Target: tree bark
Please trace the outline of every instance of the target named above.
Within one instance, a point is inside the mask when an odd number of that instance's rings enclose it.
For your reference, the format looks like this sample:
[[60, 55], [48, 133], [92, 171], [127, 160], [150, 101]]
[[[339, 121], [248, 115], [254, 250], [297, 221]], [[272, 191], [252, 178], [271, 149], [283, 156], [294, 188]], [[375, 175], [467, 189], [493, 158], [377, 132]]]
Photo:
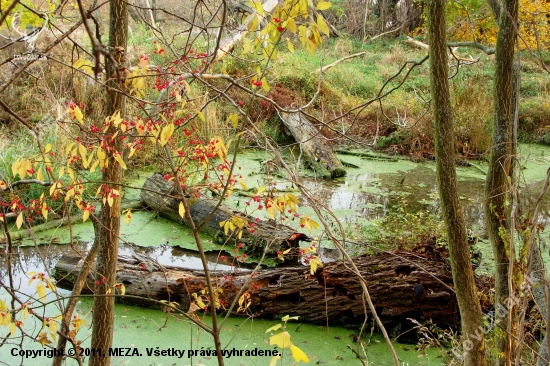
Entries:
[[[227, 306], [232, 303], [243, 285], [251, 295], [252, 303], [249, 309], [254, 316], [271, 317], [278, 315], [300, 316], [301, 321], [321, 324], [327, 321], [334, 324], [362, 324], [365, 316], [361, 285], [345, 263], [339, 261], [326, 264], [312, 276], [309, 268], [305, 266], [263, 269], [256, 272], [244, 269], [232, 273], [212, 272], [211, 277], [214, 286], [224, 289], [220, 297]], [[406, 252], [397, 252], [358, 257], [353, 260], [369, 285], [370, 293], [378, 313], [385, 322], [404, 322], [406, 318], [431, 319], [441, 326], [457, 326], [458, 313], [449, 266], [446, 259], [435, 260]], [[167, 266], [151, 265], [155, 260], [147, 261], [141, 256], [119, 257], [116, 282], [125, 284], [125, 294], [158, 300], [177, 301], [185, 311], [190, 307], [192, 293], [198, 293], [207, 287], [203, 271]], [[69, 286], [82, 268], [80, 256], [73, 254], [66, 254], [56, 264], [54, 275], [61, 287]], [[94, 277], [88, 276], [89, 285], [93, 286]], [[148, 269], [143, 269], [143, 262], [148, 262]], [[481, 290], [484, 282], [480, 278], [479, 285]], [[143, 305], [144, 300], [132, 300]]]
[[462, 339], [469, 339], [468, 348], [464, 342], [464, 358], [466, 366], [481, 366], [486, 365], [485, 351], [485, 343], [483, 333], [478, 330], [483, 329], [482, 314], [475, 284], [475, 278], [472, 266], [464, 219], [458, 194], [455, 164], [455, 143], [453, 120], [448, 81], [448, 59], [446, 39], [445, 0], [429, 0], [428, 4], [430, 75], [430, 81], [434, 110], [436, 170], [443, 217], [446, 225], [449, 244], [449, 253], [457, 300], [461, 316]]
[[[106, 60], [106, 68], [108, 80], [108, 90], [106, 114], [111, 116], [118, 112], [124, 119], [125, 111], [125, 98], [120, 86], [125, 82], [119, 79], [124, 68], [127, 47], [128, 25], [128, 4], [123, 0], [110, 0], [110, 19], [109, 46], [115, 62], [110, 59]], [[99, 218], [99, 233], [95, 233], [99, 243], [99, 248], [96, 272], [95, 289], [96, 294], [105, 295], [114, 288], [116, 277], [120, 228], [121, 194], [112, 196], [113, 201], [110, 205], [103, 202]], [[110, 358], [108, 350], [112, 345], [114, 321], [114, 297], [108, 295], [95, 297], [93, 307], [93, 320], [91, 348], [95, 350], [102, 350], [104, 357], [93, 352], [89, 361], [89, 366], [110, 366]], [[121, 191], [120, 183], [122, 183], [122, 168], [113, 157], [113, 153], [122, 153], [123, 146], [121, 139], [115, 138], [112, 144], [113, 151], [108, 154], [108, 165], [104, 169], [102, 180], [104, 184], [104, 191], [114, 189]], [[118, 129], [112, 123], [107, 131], [107, 135], [117, 133]]]
[[[493, 248], [495, 264], [495, 304], [502, 304], [510, 296], [509, 279], [510, 262], [511, 258], [510, 254], [509, 222], [510, 206], [509, 201], [510, 197], [508, 180], [512, 178], [512, 161], [515, 149], [513, 142], [513, 123], [516, 104], [514, 94], [514, 52], [515, 48], [518, 4], [518, 0], [504, 0], [500, 5], [499, 11], [492, 10], [499, 15], [498, 21], [499, 27], [495, 55], [494, 94], [494, 109], [493, 138], [485, 190], [486, 197], [484, 206], [485, 220], [488, 236]], [[502, 364], [512, 357], [513, 343], [505, 331], [497, 334], [495, 339], [497, 351], [504, 356], [498, 359], [498, 364]], [[508, 324], [509, 320], [507, 315], [501, 324]]]
[[[272, 220], [256, 222], [255, 218], [221, 204], [216, 210], [218, 200], [206, 198], [189, 198], [190, 214], [196, 226], [200, 224], [216, 209], [215, 215], [201, 228], [201, 233], [208, 235], [213, 238], [219, 245], [243, 243], [243, 250], [249, 255], [262, 256], [264, 252], [271, 257], [277, 257], [277, 252], [282, 252], [290, 248], [299, 248], [299, 241], [308, 241], [312, 239], [288, 226], [279, 224]], [[161, 174], [156, 173], [145, 181], [141, 195], [144, 203], [164, 217], [188, 226], [190, 223], [179, 215], [179, 206], [180, 200], [173, 198], [176, 193], [173, 181], [166, 181]], [[229, 232], [226, 236], [224, 229], [220, 226], [220, 222], [230, 220], [234, 216], [244, 219], [248, 223], [243, 232], [242, 237], [238, 240], [235, 232]], [[288, 253], [296, 259], [296, 253]]]
[[288, 129], [295, 139], [299, 144], [300, 148], [304, 155], [307, 163], [317, 174], [328, 179], [342, 177], [346, 175], [346, 171], [343, 165], [326, 142], [320, 131], [300, 112], [295, 113], [279, 113], [283, 123]]

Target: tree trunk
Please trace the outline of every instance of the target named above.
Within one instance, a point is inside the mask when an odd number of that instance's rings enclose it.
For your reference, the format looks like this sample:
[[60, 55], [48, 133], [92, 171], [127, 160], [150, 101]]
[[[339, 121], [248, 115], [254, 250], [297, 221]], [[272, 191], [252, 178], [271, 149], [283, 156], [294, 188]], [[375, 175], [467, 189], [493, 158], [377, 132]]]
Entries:
[[[232, 273], [212, 272], [211, 276], [214, 286], [224, 290], [220, 297], [227, 306], [234, 301], [236, 295], [243, 285], [251, 295], [252, 303], [249, 309], [254, 316], [270, 317], [281, 315], [299, 316], [302, 321], [321, 324], [327, 322], [341, 324], [361, 324], [365, 317], [361, 284], [345, 263], [339, 261], [326, 264], [312, 276], [307, 266], [262, 269], [252, 275], [250, 270], [242, 269]], [[452, 279], [447, 259], [424, 258], [421, 254], [398, 252], [358, 257], [353, 260], [369, 285], [369, 289], [378, 314], [387, 322], [404, 322], [406, 318], [431, 319], [441, 326], [457, 326], [458, 312], [452, 286]], [[142, 255], [129, 257], [119, 257], [116, 282], [125, 284], [125, 294], [158, 300], [177, 301], [185, 311], [189, 308], [192, 294], [198, 293], [207, 287], [203, 271], [154, 264], [154, 259], [146, 260]], [[68, 254], [62, 257], [56, 265], [54, 275], [61, 287], [68, 287], [80, 271], [82, 264], [78, 255]], [[94, 278], [89, 275], [88, 281], [92, 286]], [[144, 304], [143, 300], [132, 299], [137, 303]], [[148, 270], [143, 268], [146, 261]], [[480, 289], [484, 285], [480, 279]]]
[[[501, 3], [499, 11], [494, 12], [500, 14], [498, 21], [499, 27], [495, 55], [494, 96], [494, 104], [495, 116], [493, 126], [493, 138], [485, 191], [486, 198], [484, 208], [486, 228], [493, 248], [495, 264], [495, 304], [502, 304], [510, 296], [509, 281], [509, 269], [511, 257], [509, 251], [510, 239], [507, 234], [509, 230], [509, 201], [510, 197], [508, 181], [512, 175], [512, 161], [514, 153], [513, 138], [513, 128], [514, 114], [516, 105], [514, 95], [514, 51], [515, 47], [518, 5], [518, 0], [506, 0]], [[495, 340], [498, 353], [504, 354], [499, 360], [499, 365], [510, 359], [513, 347], [506, 332], [498, 332]], [[509, 320], [507, 315], [501, 324], [508, 324]]]
[[[214, 239], [219, 245], [226, 244], [235, 245], [239, 243], [243, 243], [243, 250], [249, 255], [262, 256], [265, 251], [267, 256], [277, 258], [277, 252], [282, 252], [290, 248], [299, 248], [299, 241], [310, 241], [311, 239], [304, 234], [299, 233], [294, 229], [288, 226], [277, 224], [272, 220], [256, 222], [255, 218], [221, 204], [216, 210], [218, 200], [206, 198], [194, 199], [189, 198], [190, 214], [196, 226], [200, 225], [216, 208], [215, 214], [201, 229], [201, 233], [208, 235]], [[179, 206], [180, 200], [173, 198], [176, 193], [173, 181], [166, 181], [161, 174], [156, 173], [145, 181], [141, 195], [145, 204], [166, 218], [189, 226], [189, 222], [181, 218], [179, 214]], [[240, 239], [236, 238], [236, 233], [229, 232], [225, 234], [224, 229], [220, 226], [220, 222], [230, 220], [234, 216], [244, 219], [250, 226], [246, 226]], [[288, 254], [297, 257], [297, 252]]]
[[461, 316], [462, 339], [469, 339], [468, 343], [464, 343], [464, 357], [466, 366], [486, 366], [484, 334], [478, 330], [483, 329], [482, 314], [475, 284], [475, 280], [466, 233], [464, 219], [458, 194], [455, 164], [455, 139], [453, 130], [453, 120], [448, 81], [448, 58], [446, 41], [445, 0], [428, 0], [430, 80], [434, 111], [436, 167], [439, 194], [441, 202], [443, 218], [446, 224], [449, 243], [449, 252], [456, 295]]
[[[96, 272], [95, 291], [96, 295], [107, 295], [94, 298], [91, 348], [95, 350], [101, 349], [105, 355], [103, 356], [93, 353], [89, 361], [89, 366], [110, 366], [110, 357], [107, 350], [112, 346], [114, 319], [114, 297], [108, 296], [108, 292], [115, 286], [120, 228], [121, 194], [114, 195], [112, 204], [103, 203], [99, 217], [99, 233], [95, 233], [99, 241], [99, 248]], [[125, 98], [120, 86], [124, 82], [118, 78], [124, 68], [127, 46], [128, 24], [128, 10], [127, 3], [123, 0], [110, 0], [110, 21], [109, 44], [115, 63], [107, 58], [106, 67], [108, 82], [108, 91], [106, 115], [111, 116], [118, 112], [124, 119], [125, 109]], [[112, 144], [113, 151], [108, 154], [108, 165], [104, 169], [102, 180], [104, 184], [104, 191], [115, 189], [121, 192], [122, 174], [122, 168], [113, 157], [113, 153], [122, 153], [123, 146], [121, 139], [115, 138]], [[118, 129], [112, 123], [107, 131], [107, 135], [117, 133]]]
[[317, 174], [328, 179], [342, 177], [346, 175], [346, 171], [343, 165], [326, 142], [320, 131], [300, 112], [295, 113], [281, 113], [280, 115], [283, 123], [289, 130], [299, 144], [300, 148], [304, 155], [307, 163]]

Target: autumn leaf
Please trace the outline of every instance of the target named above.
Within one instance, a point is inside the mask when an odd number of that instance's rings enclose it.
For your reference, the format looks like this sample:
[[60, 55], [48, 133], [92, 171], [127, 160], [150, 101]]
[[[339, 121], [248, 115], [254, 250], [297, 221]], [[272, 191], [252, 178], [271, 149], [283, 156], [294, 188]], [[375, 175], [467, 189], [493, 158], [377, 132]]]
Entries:
[[16, 225], [17, 229], [20, 229], [23, 223], [23, 214], [24, 213], [20, 212], [17, 217], [16, 221]]
[[326, 22], [323, 17], [319, 14], [317, 18], [317, 25], [320, 31], [327, 35], [327, 36], [330, 35], [330, 30], [327, 23]]
[[91, 61], [86, 59], [80, 58], [73, 65], [74, 69], [79, 69], [89, 74], [89, 75], [93, 75], [94, 73], [93, 69], [94, 65]]
[[128, 211], [123, 212], [124, 220], [124, 222], [128, 225], [130, 225], [132, 218], [132, 214], [130, 209], [126, 210]]
[[37, 292], [42, 302], [43, 300], [44, 302], [46, 294], [46, 290], [45, 286], [41, 283], [38, 283], [36, 287]]
[[181, 203], [180, 201], [179, 206], [179, 213], [180, 217], [184, 218], [185, 214], [185, 207], [182, 201]]
[[275, 356], [274, 356], [271, 361], [269, 365], [270, 366], [275, 366], [277, 365], [277, 361], [281, 359], [281, 356], [279, 355]]
[[90, 215], [90, 211], [88, 210], [84, 210], [83, 213], [82, 221], [84, 222], [88, 219]]
[[271, 337], [270, 338], [270, 345], [275, 345], [283, 349], [286, 348], [290, 347], [292, 344], [290, 340], [290, 335], [288, 332], [284, 331], [284, 332], [279, 333]]
[[268, 333], [273, 332], [281, 328], [283, 326], [280, 324], [276, 324], [276, 325], [271, 327], [268, 329], [267, 329], [265, 333]]
[[332, 3], [328, 1], [321, 1], [317, 4], [316, 8], [317, 10], [321, 10], [321, 11], [329, 9], [332, 5]]
[[122, 168], [126, 170], [127, 168], [126, 164], [125, 163], [120, 154], [114, 154], [113, 156], [115, 160], [119, 163]]
[[233, 127], [233, 128], [237, 128], [238, 124], [238, 115], [234, 113], [231, 113], [227, 118], [226, 122], [230, 122]]
[[46, 202], [43, 202], [42, 205], [42, 210], [41, 208], [42, 214], [46, 221], [48, 218], [48, 208]]
[[309, 363], [309, 359], [305, 353], [299, 348], [293, 345], [291, 345], [290, 348], [292, 352], [292, 355], [296, 362], [305, 361], [303, 362]]

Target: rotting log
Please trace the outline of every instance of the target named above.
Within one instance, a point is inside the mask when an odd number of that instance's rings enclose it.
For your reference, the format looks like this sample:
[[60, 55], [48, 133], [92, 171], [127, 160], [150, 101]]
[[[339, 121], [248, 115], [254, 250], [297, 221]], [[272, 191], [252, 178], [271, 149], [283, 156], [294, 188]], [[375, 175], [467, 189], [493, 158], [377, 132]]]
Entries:
[[[250, 270], [235, 270], [231, 272], [211, 272], [213, 283], [224, 290], [219, 297], [227, 306], [232, 303], [242, 286], [250, 293], [252, 302], [248, 310], [249, 315], [268, 318], [280, 315], [300, 316], [300, 320], [309, 323], [326, 324], [327, 320], [333, 324], [361, 324], [364, 319], [364, 308], [360, 280], [343, 261], [327, 263], [311, 276], [310, 268], [305, 266], [261, 269], [253, 274]], [[450, 268], [447, 260], [433, 260], [410, 252], [383, 253], [358, 257], [353, 260], [368, 285], [371, 296], [379, 316], [387, 323], [405, 322], [406, 318], [429, 319], [442, 326], [457, 326], [459, 316], [454, 293]], [[119, 257], [116, 283], [125, 283], [125, 294], [158, 300], [176, 301], [185, 312], [190, 306], [193, 293], [198, 293], [206, 287], [204, 272], [195, 270], [155, 264], [151, 266], [153, 262], [136, 255], [131, 257]], [[55, 265], [54, 276], [61, 287], [70, 287], [82, 265], [79, 254], [66, 254]], [[94, 278], [89, 276], [89, 288], [93, 288]], [[478, 278], [478, 288], [483, 287], [483, 281]], [[146, 299], [139, 304], [148, 304]]]
[[301, 112], [291, 113], [283, 113], [279, 113], [282, 121], [299, 144], [302, 151], [310, 168], [314, 170], [317, 174], [329, 179], [334, 178], [342, 177], [346, 175], [346, 171], [342, 163], [335, 155], [333, 151], [326, 141], [324, 137], [321, 133]]
[[[201, 232], [213, 238], [219, 244], [231, 244], [242, 243], [242, 249], [249, 255], [262, 256], [265, 250], [266, 256], [277, 257], [277, 252], [299, 247], [299, 241], [312, 241], [308, 236], [288, 226], [278, 224], [272, 220], [264, 220], [257, 222], [254, 217], [235, 210], [222, 204], [217, 207], [219, 201], [215, 199], [190, 197], [188, 201], [190, 205], [190, 213], [195, 225], [199, 225], [215, 210], [209, 221], [201, 228]], [[173, 196], [175, 192], [174, 182], [165, 180], [161, 174], [156, 173], [145, 181], [141, 194], [144, 203], [164, 217], [189, 226], [187, 220], [180, 217], [179, 212], [179, 205], [180, 201]], [[226, 235], [220, 223], [230, 219], [234, 216], [239, 217], [247, 223], [242, 231], [242, 237], [237, 239], [237, 232], [230, 232]]]

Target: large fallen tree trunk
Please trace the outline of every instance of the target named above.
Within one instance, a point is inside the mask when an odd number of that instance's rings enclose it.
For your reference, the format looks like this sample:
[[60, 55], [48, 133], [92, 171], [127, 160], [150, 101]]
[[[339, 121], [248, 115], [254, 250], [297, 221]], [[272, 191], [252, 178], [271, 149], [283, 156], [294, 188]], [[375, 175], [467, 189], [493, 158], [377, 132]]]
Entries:
[[[221, 204], [216, 210], [218, 200], [206, 198], [197, 199], [191, 196], [188, 200], [190, 207], [190, 214], [196, 225], [200, 225], [215, 209], [214, 214], [202, 228], [200, 232], [212, 237], [218, 244], [235, 244], [242, 243], [242, 250], [249, 255], [261, 256], [265, 252], [267, 256], [277, 257], [277, 252], [282, 252], [290, 248], [299, 248], [299, 240], [306, 241], [312, 240], [307, 235], [300, 233], [288, 226], [278, 224], [272, 220], [256, 222], [255, 218]], [[179, 216], [179, 206], [180, 200], [174, 198], [175, 191], [174, 182], [165, 180], [161, 174], [157, 173], [146, 180], [141, 193], [141, 197], [144, 203], [162, 216], [183, 224], [188, 225], [188, 222]], [[246, 223], [242, 231], [242, 237], [237, 240], [237, 231], [230, 232], [226, 235], [220, 223], [231, 219], [235, 216], [243, 219]]]
[[[242, 286], [250, 293], [252, 301], [248, 311], [252, 316], [271, 317], [277, 315], [300, 316], [301, 321], [326, 324], [327, 320], [334, 324], [361, 324], [364, 319], [364, 303], [360, 281], [344, 262], [339, 261], [326, 264], [311, 276], [309, 267], [276, 268], [262, 269], [253, 274], [249, 269], [230, 272], [212, 272], [212, 282], [224, 291], [219, 294], [223, 304], [231, 304]], [[430, 319], [441, 325], [458, 325], [458, 312], [452, 282], [450, 268], [446, 260], [430, 260], [409, 252], [385, 253], [354, 258], [355, 263], [369, 287], [369, 291], [379, 316], [386, 322], [403, 321], [407, 318]], [[116, 283], [124, 283], [126, 294], [159, 300], [176, 301], [187, 311], [192, 301], [192, 294], [199, 294], [206, 286], [204, 272], [195, 270], [158, 265], [150, 266], [151, 261], [136, 255], [132, 257], [119, 258]], [[70, 254], [62, 257], [57, 264], [54, 271], [59, 286], [69, 287], [82, 265], [81, 256]], [[88, 280], [92, 289], [94, 279], [91, 275]]]
[[327, 143], [320, 132], [300, 111], [296, 113], [279, 113], [283, 123], [298, 142], [306, 160], [311, 169], [315, 170], [317, 174], [327, 178], [335, 178], [345, 176], [346, 172], [343, 165], [335, 155], [333, 151]]

